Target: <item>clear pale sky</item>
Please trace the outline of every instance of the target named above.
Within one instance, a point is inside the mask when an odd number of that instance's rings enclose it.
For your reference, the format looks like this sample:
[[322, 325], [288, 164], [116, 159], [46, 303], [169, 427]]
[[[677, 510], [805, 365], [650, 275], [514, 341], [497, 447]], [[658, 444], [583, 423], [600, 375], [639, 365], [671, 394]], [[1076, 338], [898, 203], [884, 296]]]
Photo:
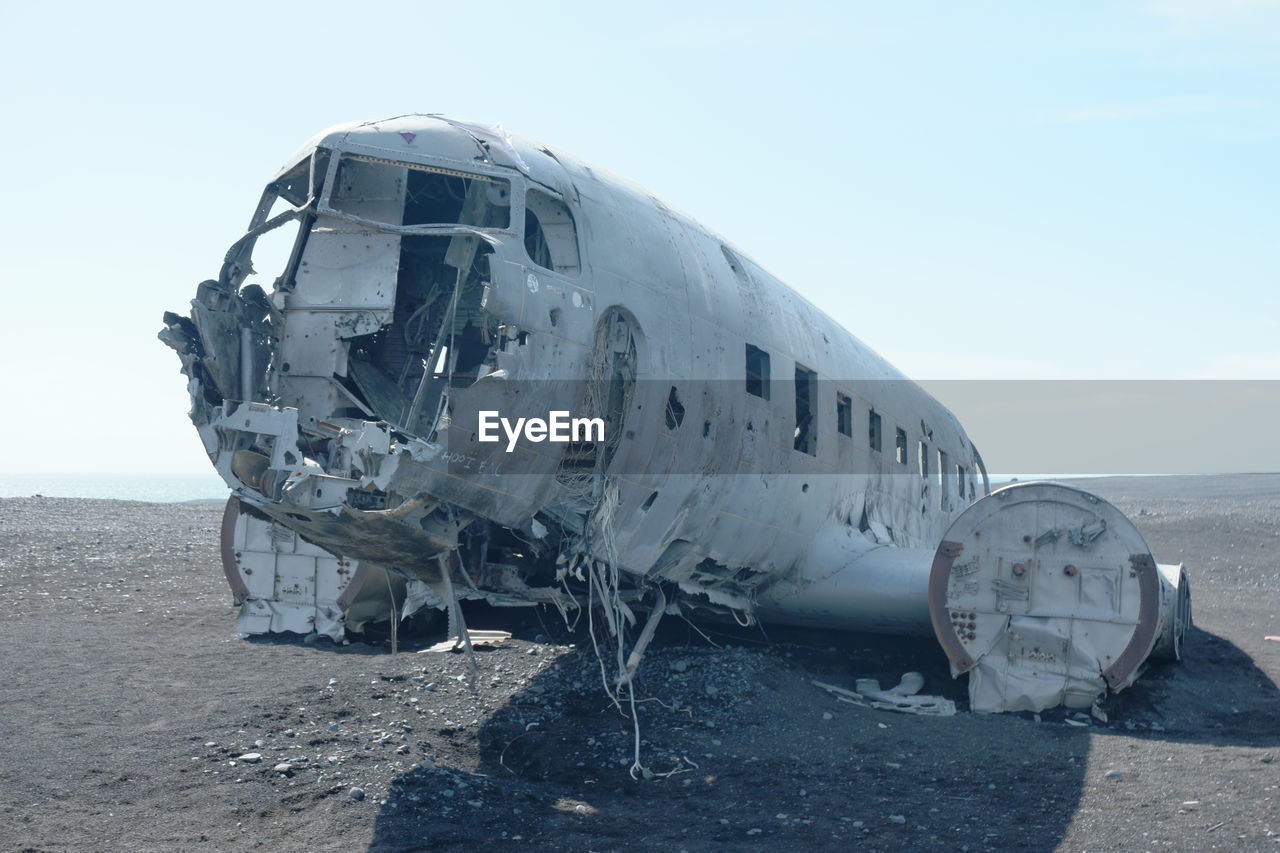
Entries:
[[188, 401], [176, 357], [155, 338], [163, 310], [185, 311], [198, 281], [215, 276], [226, 248], [243, 230], [266, 180], [309, 135], [336, 122], [420, 111], [502, 123], [628, 177], [727, 237], [910, 375], [919, 378], [1280, 378], [1280, 3], [1276, 0], [1174, 0], [1036, 3], [1009, 2], [904, 2], [725, 4], [354, 3], [6, 4], [0, 46], [5, 96], [0, 252], [6, 322], [0, 340], [0, 472], [206, 472], [211, 469], [186, 416]]

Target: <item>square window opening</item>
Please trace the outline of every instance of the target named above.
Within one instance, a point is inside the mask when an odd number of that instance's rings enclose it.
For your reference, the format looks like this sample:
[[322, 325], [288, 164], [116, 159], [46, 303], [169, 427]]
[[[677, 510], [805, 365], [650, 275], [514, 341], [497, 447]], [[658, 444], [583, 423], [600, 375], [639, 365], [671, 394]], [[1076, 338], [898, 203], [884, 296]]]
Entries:
[[837, 420], [838, 432], [843, 436], [852, 437], [852, 402], [851, 398], [843, 394], [837, 393]]
[[944, 450], [937, 450], [937, 457], [938, 478], [939, 494], [939, 508], [945, 511], [949, 508], [948, 496], [950, 484], [951, 474], [948, 467], [949, 463], [949, 456]]
[[817, 374], [797, 364], [795, 368], [795, 416], [794, 449], [812, 455], [816, 455], [817, 442], [815, 413], [813, 403], [817, 393]]
[[538, 266], [575, 278], [581, 272], [575, 224], [568, 206], [560, 199], [540, 190], [530, 189], [526, 195], [524, 244], [530, 259]]
[[745, 350], [746, 362], [746, 389], [749, 394], [768, 400], [770, 396], [770, 358], [768, 353], [748, 343]]

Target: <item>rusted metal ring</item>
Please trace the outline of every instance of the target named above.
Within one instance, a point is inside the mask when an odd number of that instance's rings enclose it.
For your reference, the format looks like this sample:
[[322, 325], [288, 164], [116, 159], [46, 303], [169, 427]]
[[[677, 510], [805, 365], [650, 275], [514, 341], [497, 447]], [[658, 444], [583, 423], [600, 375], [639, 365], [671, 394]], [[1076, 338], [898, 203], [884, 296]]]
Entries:
[[248, 597], [249, 591], [240, 573], [236, 556], [234, 544], [236, 526], [240, 513], [240, 500], [233, 494], [228, 499], [222, 518], [220, 532], [220, 547], [222, 567], [236, 603], [241, 603]]

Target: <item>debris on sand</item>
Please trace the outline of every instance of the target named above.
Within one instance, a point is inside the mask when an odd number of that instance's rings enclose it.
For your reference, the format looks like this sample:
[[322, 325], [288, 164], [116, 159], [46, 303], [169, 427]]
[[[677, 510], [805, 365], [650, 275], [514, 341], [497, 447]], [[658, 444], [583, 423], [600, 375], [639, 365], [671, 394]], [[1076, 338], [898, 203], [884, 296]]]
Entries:
[[[472, 647], [495, 646], [500, 645], [511, 638], [511, 632], [499, 630], [482, 630], [466, 629], [467, 639]], [[463, 648], [464, 644], [460, 637], [455, 636], [421, 650], [417, 653], [438, 653], [455, 651]]]
[[882, 690], [877, 679], [858, 679], [856, 683], [857, 691], [852, 691], [815, 680], [813, 684], [835, 695], [838, 700], [879, 710], [887, 710], [911, 714], [931, 716], [952, 716], [957, 712], [954, 702], [941, 696], [919, 695], [924, 683], [923, 675], [917, 672], [908, 672], [903, 675], [898, 685], [887, 690]]

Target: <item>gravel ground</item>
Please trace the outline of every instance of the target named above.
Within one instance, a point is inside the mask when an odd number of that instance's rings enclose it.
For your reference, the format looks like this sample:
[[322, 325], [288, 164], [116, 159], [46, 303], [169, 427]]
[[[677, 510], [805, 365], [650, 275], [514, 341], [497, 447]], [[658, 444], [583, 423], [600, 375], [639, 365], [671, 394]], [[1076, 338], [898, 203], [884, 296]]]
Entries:
[[471, 627], [506, 627], [513, 640], [482, 652], [474, 687], [461, 654], [416, 654], [440, 635], [403, 639], [395, 657], [379, 639], [337, 647], [291, 639], [239, 640], [216, 552], [219, 506], [39, 498], [0, 500], [0, 592], [8, 616], [0, 625], [0, 850], [494, 850], [546, 851], [1049, 850], [1280, 850], [1280, 644], [1263, 638], [1280, 632], [1280, 475], [1092, 479], [1085, 484], [1133, 517], [1161, 562], [1185, 562], [1191, 574], [1196, 623], [1182, 663], [1155, 667], [1134, 687], [1104, 703], [1109, 722], [1072, 726], [1061, 713], [913, 718], [839, 703], [811, 683], [815, 679], [846, 685], [865, 675], [891, 683], [908, 668], [925, 673], [927, 690], [964, 702], [964, 682], [952, 682], [934, 644], [817, 631], [710, 631], [710, 643], [684, 624], [665, 624], [639, 673], [637, 695], [648, 780], [631, 780], [632, 725], [607, 698], [587, 634], [567, 632], [552, 613], [470, 610]]

